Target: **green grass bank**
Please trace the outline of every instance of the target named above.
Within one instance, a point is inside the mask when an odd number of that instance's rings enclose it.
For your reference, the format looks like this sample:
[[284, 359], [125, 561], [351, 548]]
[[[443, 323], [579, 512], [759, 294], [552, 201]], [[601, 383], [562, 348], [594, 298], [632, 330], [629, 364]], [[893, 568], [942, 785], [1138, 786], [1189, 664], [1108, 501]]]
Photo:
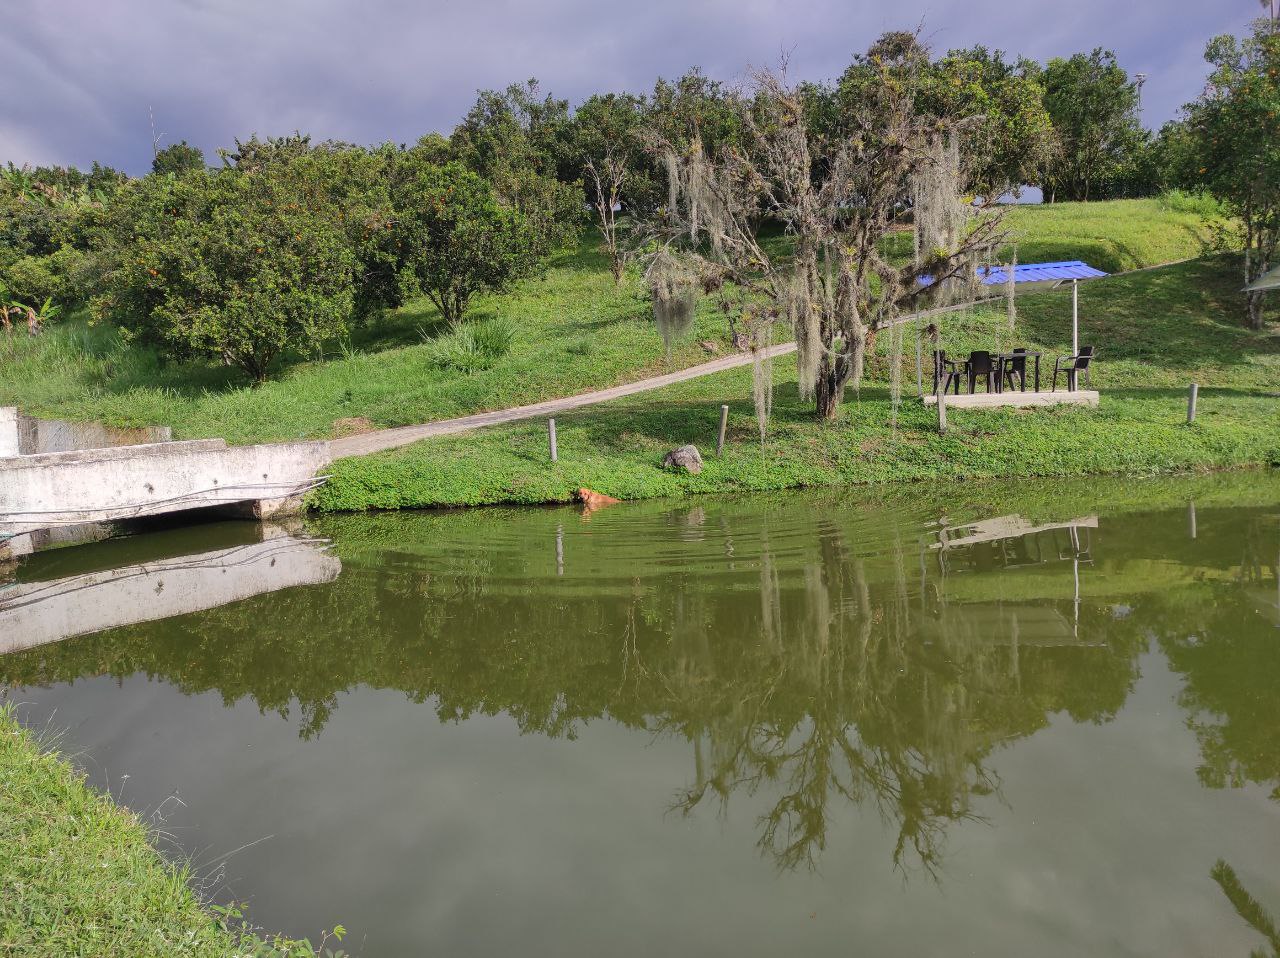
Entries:
[[[125, 342], [108, 326], [90, 326], [80, 317], [55, 324], [38, 337], [15, 336], [0, 342], [0, 405], [16, 405], [37, 416], [99, 421], [118, 426], [171, 425], [176, 438], [224, 437], [232, 444], [334, 436], [336, 421], [358, 419], [378, 427], [410, 424], [523, 404], [632, 381], [712, 358], [702, 342], [728, 350], [724, 319], [710, 302], [701, 303], [693, 333], [667, 359], [652, 323], [648, 295], [636, 276], [615, 287], [593, 233], [576, 248], [555, 258], [545, 278], [524, 283], [509, 294], [480, 299], [470, 320], [474, 322], [506, 321], [516, 328], [510, 350], [485, 369], [468, 372], [441, 363], [440, 350], [448, 331], [433, 307], [423, 299], [354, 331], [349, 343], [331, 345], [322, 357], [297, 357], [274, 381], [251, 388], [227, 368], [196, 364], [162, 364], [152, 351]], [[1011, 208], [1008, 215], [1020, 262], [1082, 258], [1109, 272], [1199, 255], [1209, 235], [1197, 207], [1173, 198]], [[902, 256], [910, 252], [909, 233], [892, 237]]]
[[67, 760], [42, 744], [20, 724], [11, 705], [0, 706], [0, 955], [25, 958], [79, 956], [128, 956], [134, 958], [225, 958], [232, 956], [275, 956], [287, 958], [314, 954], [307, 943], [263, 939], [249, 932], [235, 915], [219, 916], [204, 908], [192, 890], [189, 869], [168, 863], [150, 842], [149, 833], [136, 815], [90, 787]]
[[[819, 423], [798, 396], [792, 359], [775, 363], [775, 409], [763, 444], [754, 421], [750, 369], [741, 369], [558, 417], [560, 462], [549, 463], [544, 422], [533, 422], [432, 440], [375, 456], [337, 461], [328, 484], [312, 496], [315, 507], [325, 511], [567, 501], [581, 485], [623, 499], [851, 484], [1157, 473], [1280, 463], [1280, 336], [1272, 329], [1254, 333], [1241, 327], [1238, 270], [1232, 257], [1213, 257], [1085, 284], [1080, 290], [1081, 340], [1100, 350], [1092, 384], [1103, 393], [1099, 409], [952, 411], [948, 434], [938, 434], [935, 413], [915, 399], [914, 326], [904, 329], [903, 398], [894, 423], [887, 356], [880, 355], [858, 397], [851, 392], [837, 422]], [[1050, 356], [1070, 351], [1070, 299], [1066, 290], [1021, 296], [1016, 330], [1009, 332], [1003, 312], [977, 310], [950, 315], [942, 325], [942, 343], [950, 353], [1025, 344]], [[704, 451], [707, 466], [698, 477], [666, 471], [659, 466], [664, 452], [691, 441]], [[722, 458], [713, 456], [720, 403], [730, 405], [729, 442]], [[1202, 385], [1198, 422], [1186, 425], [1186, 387], [1193, 381]], [[889, 336], [881, 335], [878, 347], [887, 351]]]

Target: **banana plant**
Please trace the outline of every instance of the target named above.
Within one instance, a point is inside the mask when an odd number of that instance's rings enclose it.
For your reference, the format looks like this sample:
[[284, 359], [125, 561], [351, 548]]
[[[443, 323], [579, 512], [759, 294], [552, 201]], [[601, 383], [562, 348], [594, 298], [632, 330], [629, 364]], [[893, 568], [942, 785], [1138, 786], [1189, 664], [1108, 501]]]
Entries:
[[46, 297], [38, 310], [26, 309], [29, 335], [36, 335], [42, 325], [55, 319], [62, 313], [62, 307], [54, 303], [52, 297]]

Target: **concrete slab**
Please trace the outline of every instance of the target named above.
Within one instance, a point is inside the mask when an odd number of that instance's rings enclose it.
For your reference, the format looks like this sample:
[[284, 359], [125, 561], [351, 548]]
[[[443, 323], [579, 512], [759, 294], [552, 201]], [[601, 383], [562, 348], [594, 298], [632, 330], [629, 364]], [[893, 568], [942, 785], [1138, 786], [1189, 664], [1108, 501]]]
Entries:
[[17, 407], [0, 407], [0, 458], [17, 456], [20, 452], [19, 413]]
[[[1077, 391], [983, 393], [954, 395], [948, 394], [945, 402], [947, 410], [958, 409], [1023, 408], [1044, 407], [1059, 405], [1082, 405], [1096, 407], [1099, 401], [1099, 392], [1092, 390], [1076, 390]], [[925, 405], [936, 405], [937, 399], [936, 395], [927, 395], [922, 398]]]

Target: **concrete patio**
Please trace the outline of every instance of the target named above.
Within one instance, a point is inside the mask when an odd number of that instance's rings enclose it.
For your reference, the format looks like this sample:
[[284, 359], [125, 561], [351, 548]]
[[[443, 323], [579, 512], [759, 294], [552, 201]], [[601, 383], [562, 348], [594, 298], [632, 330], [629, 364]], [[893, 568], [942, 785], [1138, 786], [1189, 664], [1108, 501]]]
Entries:
[[[947, 409], [981, 409], [1007, 407], [1027, 408], [1060, 405], [1082, 405], [1096, 407], [1099, 401], [1099, 392], [1094, 390], [1054, 391], [1052, 392], [1023, 392], [1017, 391], [947, 395], [945, 403]], [[930, 394], [922, 397], [925, 405], [936, 405], [938, 396]]]

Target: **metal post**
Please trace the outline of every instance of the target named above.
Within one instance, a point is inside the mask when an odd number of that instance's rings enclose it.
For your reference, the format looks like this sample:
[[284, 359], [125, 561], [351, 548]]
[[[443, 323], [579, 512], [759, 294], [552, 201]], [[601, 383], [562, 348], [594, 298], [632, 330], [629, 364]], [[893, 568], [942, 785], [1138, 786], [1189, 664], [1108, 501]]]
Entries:
[[722, 404], [720, 408], [720, 416], [716, 453], [717, 457], [722, 455], [725, 442], [729, 409], [728, 404]]
[[1078, 280], [1072, 279], [1072, 355], [1076, 357], [1079, 353], [1078, 332]]
[[946, 392], [948, 383], [950, 378], [950, 374], [944, 374], [940, 379], [938, 392], [936, 393], [937, 401], [938, 425], [939, 433], [945, 434], [947, 430], [946, 403]]
[[553, 463], [558, 461], [558, 452], [556, 423], [554, 418], [548, 420], [548, 428], [549, 442], [550, 458]]
[[1197, 539], [1197, 518], [1194, 500], [1188, 501], [1188, 530], [1189, 538], [1193, 539]]
[[1189, 388], [1187, 414], [1187, 422], [1189, 425], [1194, 423], [1196, 417], [1198, 394], [1198, 384], [1192, 383]]

